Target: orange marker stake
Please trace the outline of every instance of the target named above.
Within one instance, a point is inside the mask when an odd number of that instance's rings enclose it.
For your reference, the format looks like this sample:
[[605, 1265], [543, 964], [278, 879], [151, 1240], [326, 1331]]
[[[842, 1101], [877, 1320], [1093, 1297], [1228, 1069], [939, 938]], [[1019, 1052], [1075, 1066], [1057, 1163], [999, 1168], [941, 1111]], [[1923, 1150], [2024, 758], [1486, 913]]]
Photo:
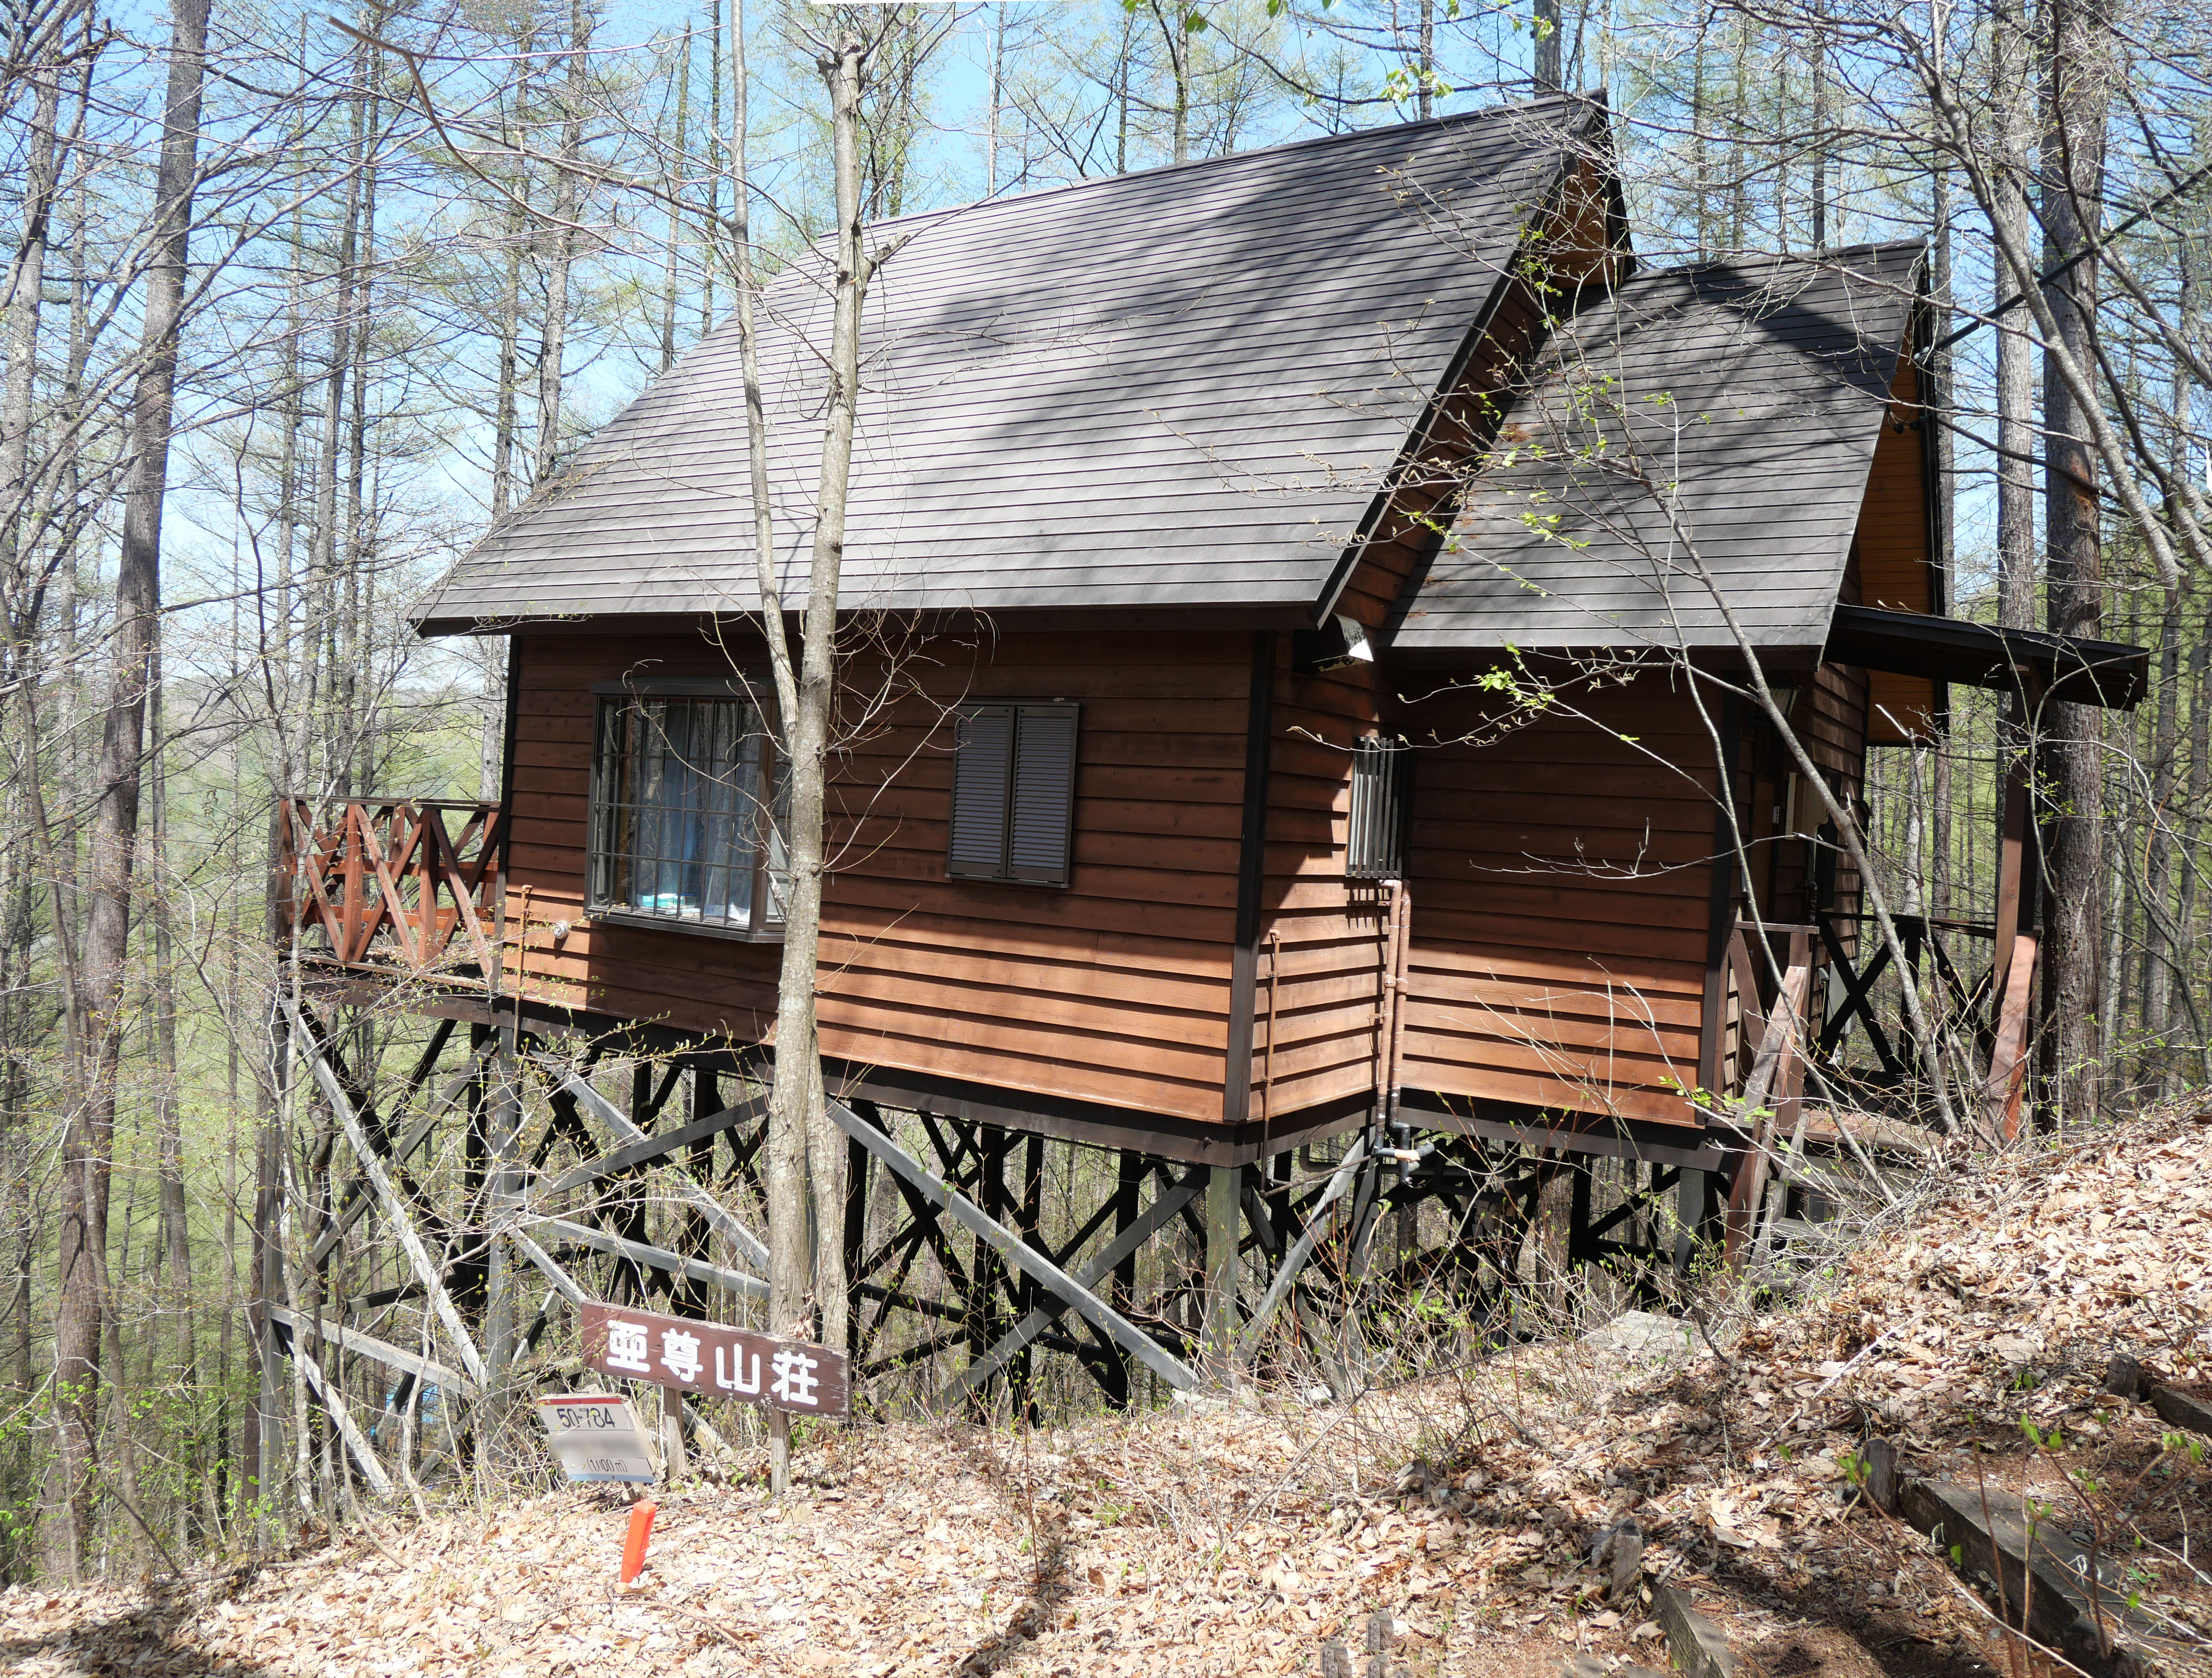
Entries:
[[619, 1579], [625, 1587], [632, 1583], [642, 1571], [647, 1549], [658, 1507], [651, 1501], [641, 1501], [631, 1508]]

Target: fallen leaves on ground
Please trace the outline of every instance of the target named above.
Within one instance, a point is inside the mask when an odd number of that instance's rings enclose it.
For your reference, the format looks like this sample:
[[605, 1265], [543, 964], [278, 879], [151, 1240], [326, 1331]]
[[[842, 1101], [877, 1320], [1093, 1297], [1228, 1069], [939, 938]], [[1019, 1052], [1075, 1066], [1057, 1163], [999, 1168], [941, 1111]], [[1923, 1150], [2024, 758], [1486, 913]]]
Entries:
[[2176, 1114], [1960, 1172], [1898, 1236], [1869, 1244], [1798, 1308], [1667, 1352], [1656, 1362], [1585, 1341], [1529, 1347], [1354, 1403], [1315, 1407], [1270, 1392], [1035, 1432], [918, 1423], [828, 1433], [796, 1463], [805, 1486], [780, 1504], [757, 1488], [696, 1483], [663, 1494], [647, 1576], [632, 1592], [613, 1585], [627, 1517], [621, 1498], [580, 1489], [382, 1527], [314, 1553], [158, 1584], [0, 1592], [0, 1657], [23, 1673], [313, 1673], [326, 1678], [560, 1678], [560, 1675], [1097, 1675], [1103, 1678], [1310, 1673], [1322, 1638], [1358, 1639], [1369, 1613], [1391, 1610], [1411, 1673], [1553, 1675], [1565, 1654], [1664, 1666], [1663, 1639], [1642, 1599], [1608, 1602], [1585, 1551], [1593, 1533], [1632, 1517], [1645, 1534], [1644, 1569], [1684, 1588], [1774, 1671], [1850, 1673], [1851, 1651], [1911, 1644], [1923, 1672], [1963, 1671], [1995, 1654], [1989, 1614], [1930, 1544], [1846, 1498], [1854, 1454], [1879, 1432], [1929, 1470], [2037, 1490], [2075, 1519], [2098, 1513], [2069, 1474], [2138, 1488], [2127, 1513], [2145, 1599], [2192, 1638], [2212, 1633], [2201, 1541], [2212, 1524], [2208, 1473], [2143, 1407], [2098, 1393], [2106, 1356], [2125, 1349], [2174, 1379], [2202, 1380], [2212, 1345], [2212, 1126]]

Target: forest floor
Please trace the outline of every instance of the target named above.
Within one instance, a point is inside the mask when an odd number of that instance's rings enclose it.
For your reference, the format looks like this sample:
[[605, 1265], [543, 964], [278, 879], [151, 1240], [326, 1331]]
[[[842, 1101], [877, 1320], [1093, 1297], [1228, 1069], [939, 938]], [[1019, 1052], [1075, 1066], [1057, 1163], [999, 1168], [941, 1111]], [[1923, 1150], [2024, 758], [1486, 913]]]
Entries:
[[1908, 1466], [1969, 1485], [2029, 1488], [2063, 1523], [2094, 1527], [2125, 1557], [2135, 1597], [2170, 1633], [2185, 1673], [2212, 1653], [2212, 1443], [2175, 1432], [2142, 1404], [2100, 1392], [2108, 1357], [2124, 1351], [2183, 1385], [2212, 1376], [2212, 1109], [2183, 1109], [1990, 1164], [1954, 1161], [1901, 1219], [1788, 1305], [1634, 1353], [1596, 1338], [1530, 1347], [1401, 1389], [1319, 1407], [1267, 1391], [1035, 1432], [917, 1423], [822, 1432], [796, 1460], [804, 1488], [777, 1504], [754, 1486], [695, 1482], [664, 1493], [647, 1573], [634, 1590], [614, 1585], [626, 1520], [621, 1499], [582, 1489], [346, 1531], [328, 1548], [131, 1585], [0, 1593], [0, 1665], [18, 1673], [553, 1678], [559, 1675], [1102, 1675], [1170, 1678], [1316, 1672], [1326, 1638], [1358, 1648], [1370, 1614], [1389, 1610], [1407, 1672], [1546, 1678], [1668, 1664], [1666, 1635], [1641, 1596], [1608, 1604], [1587, 1553], [1592, 1535], [1632, 1516], [1644, 1537], [1644, 1573], [1683, 1592], [1726, 1632], [1743, 1673], [1794, 1678], [2064, 1672], [2004, 1648], [1990, 1595], [1931, 1541], [1850, 1493], [1854, 1466], [1870, 1436], [1893, 1440]]

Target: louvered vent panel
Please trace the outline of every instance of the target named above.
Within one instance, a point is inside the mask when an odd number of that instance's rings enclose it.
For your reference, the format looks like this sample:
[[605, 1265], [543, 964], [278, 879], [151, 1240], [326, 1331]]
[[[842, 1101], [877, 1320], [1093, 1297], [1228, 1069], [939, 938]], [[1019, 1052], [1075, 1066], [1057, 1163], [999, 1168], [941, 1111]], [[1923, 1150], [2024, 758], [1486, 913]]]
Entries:
[[1023, 705], [1019, 709], [1008, 862], [1008, 878], [1035, 884], [1064, 885], [1067, 882], [1078, 729], [1078, 708], [1073, 705]]
[[1005, 879], [1007, 818], [1017, 708], [1007, 704], [963, 707], [957, 722], [947, 868], [950, 874], [960, 878]]
[[1401, 879], [1404, 875], [1406, 793], [1411, 757], [1402, 742], [1370, 736], [1359, 739], [1354, 745], [1346, 872], [1350, 878], [1366, 879]]

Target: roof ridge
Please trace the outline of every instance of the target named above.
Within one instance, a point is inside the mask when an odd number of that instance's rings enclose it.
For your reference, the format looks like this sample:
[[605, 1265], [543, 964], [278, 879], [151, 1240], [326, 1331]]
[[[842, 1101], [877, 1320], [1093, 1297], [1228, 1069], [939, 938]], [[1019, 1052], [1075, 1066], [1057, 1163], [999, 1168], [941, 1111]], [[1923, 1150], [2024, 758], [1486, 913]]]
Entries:
[[1522, 100], [1407, 122], [1314, 136], [1206, 158], [1197, 158], [1039, 187], [1033, 191], [971, 200], [964, 204], [911, 212], [866, 223], [866, 231], [902, 227], [997, 207], [1033, 204], [1060, 194], [1104, 188], [1115, 184], [1223, 166], [1261, 157], [1334, 145], [1395, 133], [1415, 133], [1497, 119], [1551, 104], [1601, 112], [1607, 107], [1603, 98], [1587, 93], [1544, 94]]
[[1868, 240], [1818, 253], [1811, 252], [1746, 250], [1726, 252], [1690, 262], [1641, 270], [1635, 278], [1641, 280], [1686, 276], [1726, 267], [1738, 267], [1753, 264], [1790, 264], [1808, 266], [1839, 267], [1849, 258], [1865, 253], [1923, 249], [1929, 242], [1926, 234], [1889, 240]]

